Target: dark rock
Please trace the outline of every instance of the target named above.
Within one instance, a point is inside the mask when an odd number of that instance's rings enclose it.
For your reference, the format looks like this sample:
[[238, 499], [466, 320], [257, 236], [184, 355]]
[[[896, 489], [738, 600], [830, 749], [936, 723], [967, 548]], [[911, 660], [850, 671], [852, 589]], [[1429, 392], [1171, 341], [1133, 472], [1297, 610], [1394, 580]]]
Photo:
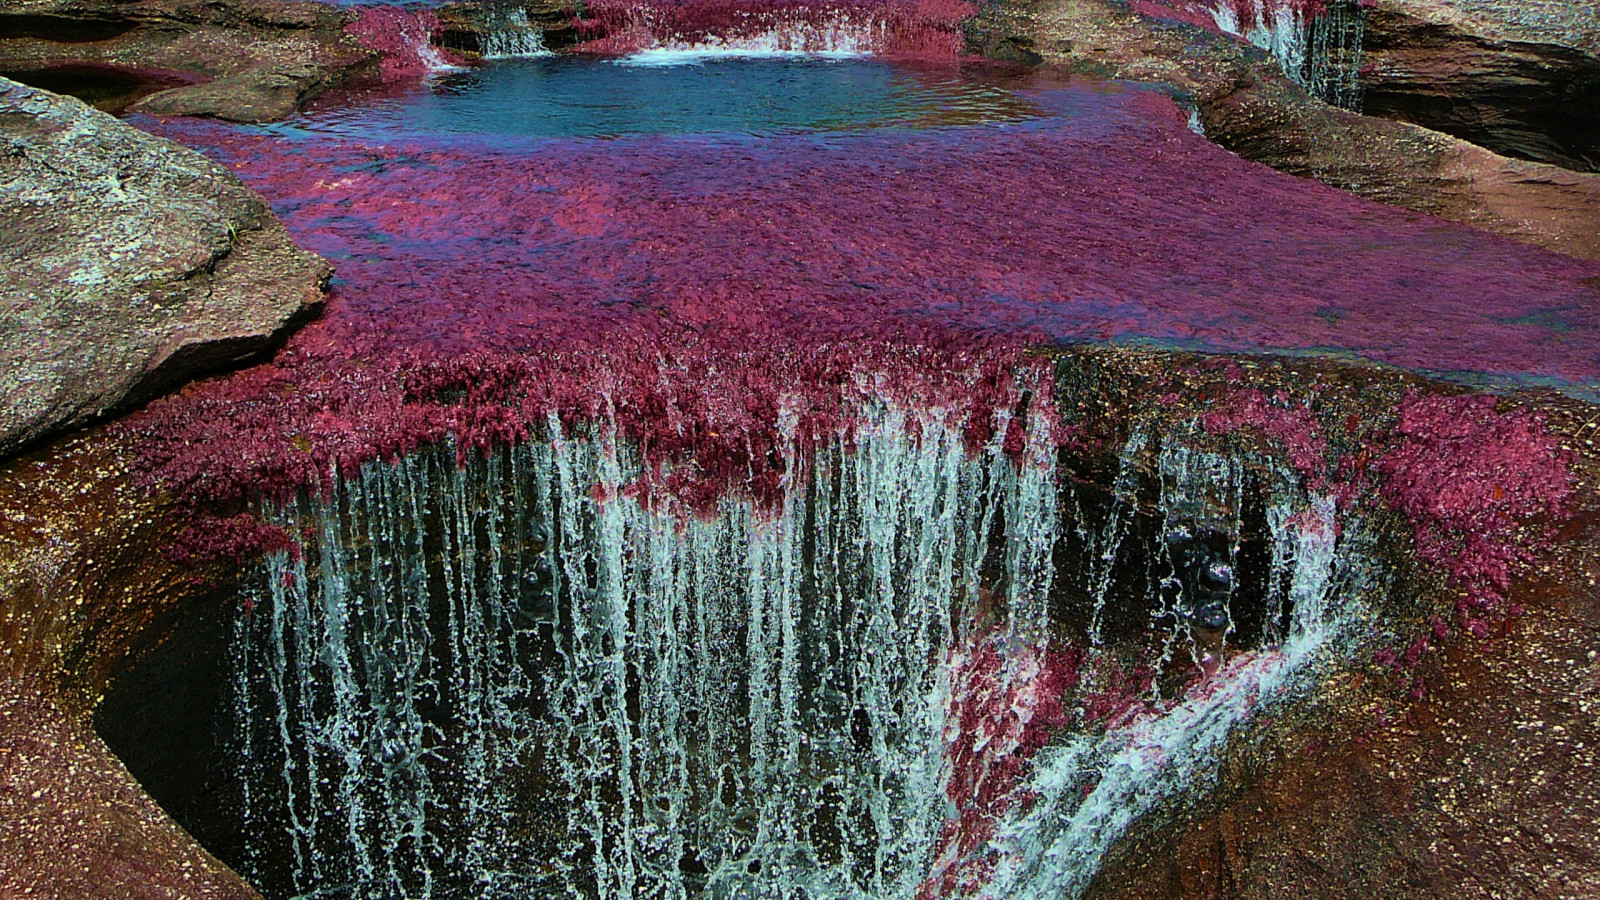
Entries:
[[343, 31], [349, 14], [326, 4], [280, 0], [218, 0], [200, 5], [176, 0], [21, 0], [0, 13], [0, 70], [26, 80], [41, 73], [34, 86], [50, 88], [49, 72], [63, 68], [98, 68], [145, 85], [132, 101], [134, 110], [160, 115], [200, 115], [251, 122], [283, 118], [306, 100], [353, 77], [376, 70], [377, 56]]
[[1041, 65], [1045, 58], [1034, 49], [1032, 40], [1026, 37], [1013, 35], [994, 35], [980, 34], [972, 43], [972, 49], [981, 55], [994, 60], [1029, 66]]
[[[1095, 900], [1153, 900], [1178, 897], [1459, 898], [1600, 896], [1600, 833], [1594, 826], [1600, 805], [1600, 781], [1594, 775], [1600, 730], [1600, 664], [1595, 655], [1600, 615], [1589, 580], [1600, 561], [1595, 495], [1587, 490], [1571, 535], [1539, 564], [1543, 574], [1517, 586], [1526, 611], [1484, 640], [1453, 638], [1426, 652], [1416, 667], [1401, 673], [1382, 666], [1325, 686], [1319, 714], [1283, 719], [1258, 741], [1233, 748], [1218, 771], [1219, 790], [1191, 812], [1138, 825], [1111, 854], [1086, 896]], [[1554, 420], [1565, 433], [1584, 433], [1594, 407], [1574, 406]], [[1586, 484], [1594, 484], [1596, 458], [1590, 451], [1578, 465]]]
[[1459, 137], [1509, 156], [1590, 172], [1600, 169], [1600, 56], [1570, 46], [1505, 37], [1487, 22], [1442, 14], [1441, 5], [1402, 0], [1381, 4], [1368, 15], [1361, 83], [1367, 113], [1410, 122]]
[[278, 335], [321, 303], [321, 287], [330, 270], [324, 261], [297, 249], [263, 200], [216, 163], [173, 143], [144, 134], [76, 101], [0, 79], [0, 197], [0, 263], [5, 269], [0, 295], [0, 454], [9, 453], [55, 431], [75, 427], [148, 398], [201, 371], [240, 363], [271, 346]]

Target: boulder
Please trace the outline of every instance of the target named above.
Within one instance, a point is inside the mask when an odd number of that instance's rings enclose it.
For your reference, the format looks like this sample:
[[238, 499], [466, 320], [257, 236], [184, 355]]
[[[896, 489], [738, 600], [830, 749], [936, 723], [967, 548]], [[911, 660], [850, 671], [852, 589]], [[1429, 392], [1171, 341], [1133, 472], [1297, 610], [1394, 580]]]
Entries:
[[0, 454], [11, 453], [48, 435], [130, 407], [200, 372], [238, 364], [261, 352], [319, 305], [330, 267], [319, 258], [298, 249], [262, 199], [219, 165], [174, 143], [145, 134], [76, 100], [0, 80], [0, 336]]
[[1592, 56], [1600, 56], [1600, 18], [1592, 4], [1567, 0], [1377, 0], [1377, 8], [1504, 43], [1517, 42], [1560, 46], [1580, 51]]
[[0, 73], [40, 87], [59, 90], [72, 83], [74, 95], [109, 94], [102, 108], [120, 112], [123, 107], [158, 115], [201, 115], [246, 122], [270, 121], [291, 114], [306, 100], [355, 76], [376, 71], [377, 54], [343, 31], [350, 14], [326, 4], [285, 0], [218, 0], [202, 4], [178, 0], [18, 0], [0, 12]]

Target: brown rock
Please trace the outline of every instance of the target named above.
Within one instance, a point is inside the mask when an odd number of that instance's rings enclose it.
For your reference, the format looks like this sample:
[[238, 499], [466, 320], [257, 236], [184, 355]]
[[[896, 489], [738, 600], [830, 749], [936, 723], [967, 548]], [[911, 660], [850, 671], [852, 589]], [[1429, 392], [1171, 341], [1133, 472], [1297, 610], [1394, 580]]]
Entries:
[[1600, 15], [1592, 4], [1570, 0], [1379, 0], [1380, 7], [1422, 20], [1503, 42], [1522, 42], [1560, 46], [1579, 50], [1592, 56], [1600, 54]]
[[296, 248], [263, 200], [217, 164], [194, 152], [135, 130], [82, 103], [0, 79], [0, 198], [0, 445], [4, 455], [55, 431], [75, 427], [148, 398], [199, 372], [238, 363], [272, 346], [278, 335], [321, 303], [321, 285], [331, 270], [325, 262]]
[[306, 100], [357, 75], [375, 70], [377, 56], [342, 31], [349, 14], [324, 4], [286, 0], [220, 0], [203, 4], [176, 0], [21, 0], [0, 13], [0, 72], [42, 87], [59, 86], [64, 72], [92, 90], [95, 76], [134, 83], [120, 97], [121, 105], [134, 104], [138, 110], [160, 115], [201, 115], [251, 122], [283, 118]]
[[[1592, 449], [1580, 457], [1581, 510], [1556, 549], [1541, 561], [1542, 574], [1512, 587], [1526, 611], [1487, 639], [1453, 639], [1411, 671], [1397, 675], [1380, 666], [1325, 686], [1322, 715], [1281, 722], [1258, 741], [1234, 747], [1221, 767], [1218, 792], [1189, 813], [1138, 825], [1109, 859], [1086, 896], [1097, 899], [1178, 898], [1588, 898], [1600, 896], [1600, 716], [1600, 613], [1593, 584], [1600, 567], [1600, 517], [1595, 490], [1600, 469]], [[1594, 407], [1555, 400], [1551, 422], [1579, 448], [1593, 431]]]

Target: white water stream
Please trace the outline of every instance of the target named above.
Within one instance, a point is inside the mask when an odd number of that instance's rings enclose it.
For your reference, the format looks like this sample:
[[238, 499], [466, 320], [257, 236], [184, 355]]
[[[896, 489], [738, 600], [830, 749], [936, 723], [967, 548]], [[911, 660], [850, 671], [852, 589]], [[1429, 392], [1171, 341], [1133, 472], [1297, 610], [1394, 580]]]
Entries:
[[[706, 520], [628, 495], [639, 464], [612, 441], [561, 434], [458, 467], [444, 452], [367, 465], [324, 500], [303, 500], [280, 513], [306, 535], [303, 557], [276, 556], [239, 642], [236, 756], [244, 789], [245, 874], [288, 895], [358, 897], [659, 897], [914, 898], [932, 875], [946, 825], [961, 812], [945, 795], [951, 772], [953, 666], [982, 621], [1005, 636], [1008, 678], [1034, 678], [1039, 648], [1081, 643], [1091, 661], [1110, 651], [1051, 622], [1058, 579], [1079, 580], [1102, 607], [1142, 482], [1153, 468], [1170, 533], [1236, 513], [1245, 478], [1240, 462], [1136, 436], [1125, 453], [1111, 514], [1090, 526], [1045, 449], [1017, 467], [995, 443], [974, 456], [937, 415], [916, 415], [922, 437], [911, 439], [908, 413], [878, 408], [853, 438], [804, 460], [791, 453], [782, 507], [765, 513], [731, 498]], [[1206, 686], [1183, 698], [1145, 698], [1145, 712], [1107, 727], [1076, 714], [1024, 768], [1035, 802], [1010, 804], [983, 853], [992, 897], [1072, 897], [1088, 883], [1104, 850], [1145, 810], [1199, 784], [1233, 729], [1255, 710], [1287, 696], [1334, 642], [1354, 600], [1331, 600], [1345, 557], [1327, 501], [1302, 495], [1285, 475], [1265, 489], [1273, 552], [1269, 603], [1293, 611], [1289, 631], [1267, 647], [1231, 656]], [[1167, 659], [1194, 649], [1182, 612], [1163, 600], [1156, 613]], [[1058, 549], [1070, 531], [1094, 545], [1082, 571], [1058, 571]]]

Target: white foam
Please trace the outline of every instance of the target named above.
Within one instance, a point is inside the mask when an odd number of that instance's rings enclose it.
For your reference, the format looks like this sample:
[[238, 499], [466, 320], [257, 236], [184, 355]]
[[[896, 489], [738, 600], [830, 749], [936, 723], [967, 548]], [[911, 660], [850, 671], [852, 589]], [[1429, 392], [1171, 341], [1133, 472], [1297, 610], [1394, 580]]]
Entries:
[[615, 60], [616, 64], [641, 67], [665, 67], [702, 64], [717, 61], [747, 59], [787, 59], [842, 60], [869, 57], [869, 52], [850, 50], [815, 51], [791, 50], [746, 46], [682, 45], [653, 48], [636, 52]]

